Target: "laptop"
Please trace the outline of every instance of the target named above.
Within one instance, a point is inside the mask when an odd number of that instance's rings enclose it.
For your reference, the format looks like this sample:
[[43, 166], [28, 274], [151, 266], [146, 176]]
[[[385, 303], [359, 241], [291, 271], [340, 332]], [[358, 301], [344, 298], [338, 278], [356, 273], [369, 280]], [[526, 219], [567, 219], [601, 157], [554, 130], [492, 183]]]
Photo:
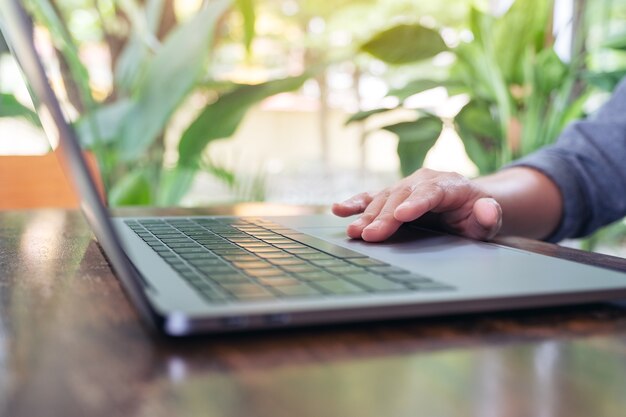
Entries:
[[2, 30], [25, 75], [46, 132], [58, 138], [62, 162], [80, 195], [82, 210], [108, 260], [132, 303], [146, 322], [159, 331], [171, 336], [401, 318], [556, 305], [626, 298], [626, 274], [531, 253], [491, 243], [480, 242], [407, 225], [388, 242], [373, 244], [346, 238], [347, 220], [327, 215], [280, 217], [112, 217], [100, 200], [96, 186], [83, 158], [76, 134], [64, 116], [58, 99], [52, 89], [33, 44], [31, 20], [17, 0], [4, 0], [0, 6]]

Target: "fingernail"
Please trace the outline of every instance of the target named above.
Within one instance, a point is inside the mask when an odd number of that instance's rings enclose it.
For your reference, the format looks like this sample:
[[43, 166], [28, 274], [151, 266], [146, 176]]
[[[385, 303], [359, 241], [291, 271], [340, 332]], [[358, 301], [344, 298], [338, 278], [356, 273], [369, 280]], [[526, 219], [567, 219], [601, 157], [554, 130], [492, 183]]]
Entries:
[[404, 209], [410, 207], [410, 204], [406, 202], [404, 202], [397, 206], [396, 210], [400, 209]]

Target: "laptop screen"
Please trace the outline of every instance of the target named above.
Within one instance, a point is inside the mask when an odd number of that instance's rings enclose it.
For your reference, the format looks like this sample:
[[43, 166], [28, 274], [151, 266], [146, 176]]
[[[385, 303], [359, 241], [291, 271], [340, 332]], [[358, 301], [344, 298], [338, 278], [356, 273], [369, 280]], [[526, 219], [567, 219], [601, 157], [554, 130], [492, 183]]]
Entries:
[[52, 83], [61, 84], [58, 80], [54, 80], [48, 76], [51, 71], [46, 71], [40, 54], [35, 47], [35, 29], [30, 18], [22, 8], [18, 1], [2, 1], [0, 23], [3, 34], [26, 79], [32, 99], [43, 127], [52, 147], [57, 149], [57, 154], [61, 159], [61, 164], [68, 179], [73, 185], [81, 199], [81, 206], [93, 227], [98, 225], [106, 214], [106, 210], [99, 197], [97, 183], [92, 176], [83, 157], [79, 139], [70, 119], [71, 112], [77, 119], [77, 112], [67, 105], [67, 101], [61, 99], [51, 86]]
[[129, 261], [123, 250], [119, 239], [115, 232], [107, 209], [101, 200], [96, 183], [87, 166], [76, 131], [69, 118], [70, 109], [66, 107], [64, 112], [61, 102], [54, 91], [34, 42], [34, 28], [31, 17], [22, 7], [18, 0], [5, 0], [0, 3], [0, 27], [10, 49], [17, 60], [26, 80], [32, 98], [47, 136], [53, 146], [57, 146], [57, 153], [66, 175], [77, 191], [81, 202], [81, 208], [96, 237], [129, 295], [142, 314], [149, 319], [154, 319], [143, 292], [141, 280]]

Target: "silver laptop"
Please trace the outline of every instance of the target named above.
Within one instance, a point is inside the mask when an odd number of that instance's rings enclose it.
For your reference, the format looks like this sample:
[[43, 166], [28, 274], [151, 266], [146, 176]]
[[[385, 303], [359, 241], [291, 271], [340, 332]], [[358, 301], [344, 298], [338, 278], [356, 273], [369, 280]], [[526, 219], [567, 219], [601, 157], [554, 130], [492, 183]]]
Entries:
[[101, 202], [80, 150], [76, 135], [64, 117], [60, 105], [51, 88], [33, 44], [31, 22], [17, 0], [3, 0], [0, 7], [2, 30], [28, 81], [40, 114], [48, 135], [58, 136], [63, 163], [81, 196], [83, 212], [130, 299], [147, 323], [168, 335], [177, 336], [201, 333], [273, 328], [530, 307], [626, 298], [626, 274], [407, 226], [386, 243], [373, 244], [347, 239], [345, 234], [346, 220], [324, 215], [316, 216], [240, 218], [230, 217], [112, 217]]

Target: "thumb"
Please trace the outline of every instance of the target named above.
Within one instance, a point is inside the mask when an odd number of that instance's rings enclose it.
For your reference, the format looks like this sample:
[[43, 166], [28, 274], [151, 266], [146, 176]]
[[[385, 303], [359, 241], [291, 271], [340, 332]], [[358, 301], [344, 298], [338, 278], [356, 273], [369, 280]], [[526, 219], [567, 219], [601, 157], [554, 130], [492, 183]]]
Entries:
[[500, 205], [494, 198], [481, 198], [475, 201], [467, 232], [468, 237], [483, 240], [489, 240], [496, 236], [500, 229], [502, 224], [502, 210]]

